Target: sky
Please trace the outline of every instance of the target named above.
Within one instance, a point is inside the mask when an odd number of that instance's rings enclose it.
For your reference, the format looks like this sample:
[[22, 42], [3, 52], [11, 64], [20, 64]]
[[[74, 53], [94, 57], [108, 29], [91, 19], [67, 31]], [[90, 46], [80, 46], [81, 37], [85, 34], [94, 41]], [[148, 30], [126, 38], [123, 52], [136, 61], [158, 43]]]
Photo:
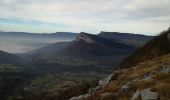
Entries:
[[79, 32], [98, 33], [102, 31], [127, 32], [141, 34], [153, 35], [157, 34], [162, 31], [167, 29], [170, 25], [170, 0], [0, 0], [0, 31], [11, 31], [24, 32], [47, 33], [56, 32], [61, 31], [66, 32]]

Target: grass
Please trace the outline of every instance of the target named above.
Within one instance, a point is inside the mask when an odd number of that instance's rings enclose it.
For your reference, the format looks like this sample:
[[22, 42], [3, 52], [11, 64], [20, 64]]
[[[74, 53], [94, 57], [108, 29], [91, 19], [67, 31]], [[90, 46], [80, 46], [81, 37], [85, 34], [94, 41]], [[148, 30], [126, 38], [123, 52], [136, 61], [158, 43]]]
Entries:
[[159, 92], [160, 96], [160, 100], [169, 100], [170, 98], [169, 93], [170, 95], [170, 83], [169, 85], [170, 81], [170, 73], [157, 73], [154, 78], [155, 80], [156, 81], [157, 81], [153, 89], [154, 91]]
[[94, 73], [67, 73], [61, 74], [63, 73], [57, 73], [55, 74], [49, 74], [40, 76], [32, 80], [29, 86], [27, 86], [27, 89], [32, 90], [32, 89], [38, 92], [39, 90], [40, 92], [42, 88], [46, 89], [46, 91], [53, 91], [61, 87], [65, 82], [70, 81], [80, 84], [84, 84], [88, 83], [88, 84], [92, 82], [100, 79], [106, 77], [104, 76], [108, 76], [106, 74]]
[[143, 81], [137, 82], [131, 84], [130, 86], [135, 90], [139, 89], [140, 90], [147, 88], [149, 88], [155, 85], [155, 81], [153, 80], [147, 80]]
[[[121, 75], [119, 76], [118, 77], [117, 81], [111, 83], [107, 85], [103, 91], [101, 92], [107, 92], [120, 93], [119, 100], [130, 100], [127, 98], [129, 98], [128, 96], [124, 96], [121, 91], [121, 86], [127, 83], [128, 82], [133, 80], [137, 78], [143, 77], [145, 74], [153, 72], [157, 68], [165, 63], [170, 64], [170, 53], [169, 55], [161, 56], [163, 57], [158, 57], [154, 59], [145, 61], [141, 63], [140, 63], [132, 68], [125, 69]], [[134, 83], [130, 85], [132, 89], [134, 92], [138, 89], [141, 90], [147, 88], [153, 88], [152, 90], [160, 93], [160, 96], [161, 100], [169, 100], [170, 88], [170, 74], [158, 72], [159, 73], [155, 72], [155, 78], [154, 76], [153, 80], [148, 80], [137, 82], [132, 82]], [[164, 99], [167, 98], [169, 99]]]

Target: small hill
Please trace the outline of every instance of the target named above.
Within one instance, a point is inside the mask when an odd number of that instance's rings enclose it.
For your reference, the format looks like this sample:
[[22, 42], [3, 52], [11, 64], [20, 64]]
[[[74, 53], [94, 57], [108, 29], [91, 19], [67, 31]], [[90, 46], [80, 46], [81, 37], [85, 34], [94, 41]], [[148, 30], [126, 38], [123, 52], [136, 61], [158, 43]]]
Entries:
[[19, 57], [13, 54], [8, 53], [0, 50], [0, 64], [15, 64], [19, 63]]
[[138, 49], [131, 55], [126, 58], [121, 62], [121, 66], [124, 67], [124, 66], [129, 67], [127, 66], [132, 66], [142, 61], [150, 59], [153, 59], [157, 57], [165, 55], [169, 53], [170, 53], [170, 40], [169, 36], [170, 32], [170, 29], [166, 30], [168, 31], [164, 31], [159, 35], [155, 37], [143, 46]]

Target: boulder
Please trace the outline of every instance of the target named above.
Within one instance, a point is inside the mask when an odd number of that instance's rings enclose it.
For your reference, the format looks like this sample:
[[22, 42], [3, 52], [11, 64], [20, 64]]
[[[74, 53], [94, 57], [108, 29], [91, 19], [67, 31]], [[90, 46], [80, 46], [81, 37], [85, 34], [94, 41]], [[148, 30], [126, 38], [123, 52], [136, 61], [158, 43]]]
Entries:
[[159, 96], [157, 92], [152, 92], [150, 88], [145, 89], [141, 90], [141, 99], [144, 100], [158, 100]]
[[131, 99], [132, 100], [136, 100], [140, 95], [140, 91], [138, 89], [133, 95]]
[[73, 97], [68, 100], [87, 100], [92, 96], [89, 94], [84, 94], [86, 95], [81, 95], [77, 97]]
[[102, 80], [99, 81], [99, 85], [102, 86], [104, 86], [110, 82], [114, 74], [110, 74], [110, 75]]
[[124, 93], [125, 94], [129, 94], [131, 90], [131, 87], [129, 85], [134, 81], [131, 81], [125, 84], [126, 85], [121, 86], [121, 88]]

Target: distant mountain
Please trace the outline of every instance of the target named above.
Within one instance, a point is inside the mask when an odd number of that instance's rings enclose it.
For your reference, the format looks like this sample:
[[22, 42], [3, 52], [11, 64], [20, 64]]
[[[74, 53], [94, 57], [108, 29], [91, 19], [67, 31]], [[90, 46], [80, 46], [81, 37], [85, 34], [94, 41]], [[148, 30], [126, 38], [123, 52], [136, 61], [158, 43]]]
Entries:
[[28, 53], [40, 53], [41, 51], [49, 53], [49, 50], [53, 56], [55, 54], [60, 55], [64, 55], [80, 57], [90, 56], [91, 57], [99, 56], [103, 56], [115, 54], [126, 54], [132, 51], [137, 47], [133, 46], [130, 46], [126, 44], [122, 43], [117, 40], [110, 38], [106, 38], [96, 35], [94, 35], [82, 32], [82, 33], [79, 34], [74, 41], [70, 42], [61, 42], [57, 43], [47, 46], [44, 47], [34, 51]]
[[[101, 62], [105, 62], [101, 59], [108, 59], [108, 62], [113, 62], [116, 66], [121, 59], [129, 54], [139, 47], [137, 44], [141, 45], [145, 43], [153, 37], [149, 36], [133, 34], [125, 33], [126, 34], [121, 33], [111, 32], [103, 32], [97, 35], [94, 35], [82, 32], [82, 33], [79, 34], [74, 41], [68, 42], [61, 42], [52, 44], [36, 50], [24, 54], [29, 56], [28, 58], [32, 59], [34, 61], [48, 59], [54, 59], [62, 57], [69, 59], [69, 58], [84, 59], [93, 59], [98, 61], [102, 60]], [[126, 41], [132, 41], [136, 43], [134, 46], [132, 42], [124, 42]], [[139, 41], [143, 43], [142, 44], [140, 43], [139, 42]]]
[[160, 35], [155, 37], [143, 46], [136, 50], [133, 54], [129, 56], [125, 59], [122, 61], [121, 66], [126, 66], [126, 67], [130, 66], [135, 65], [138, 63], [146, 60], [155, 58], [161, 56], [165, 55], [169, 53], [170, 53], [170, 29], [166, 30], [168, 31], [163, 31]]
[[65, 54], [70, 55], [70, 54], [75, 57], [88, 57], [86, 58], [90, 57], [90, 58], [98, 56], [98, 57], [103, 56], [107, 56], [123, 54], [127, 54], [131, 52], [136, 48], [122, 43], [120, 43], [113, 39], [108, 39], [95, 35], [84, 33], [80, 33], [77, 37], [75, 41], [74, 41], [63, 50]]
[[57, 38], [68, 39], [71, 40], [69, 39], [73, 40], [77, 35], [76, 33], [70, 32], [63, 32], [49, 33], [34, 33], [20, 32], [0, 32], [0, 36], [6, 36], [15, 37], [30, 38]]
[[138, 47], [142, 46], [143, 45], [151, 39], [153, 38], [153, 36], [149, 36], [138, 34], [127, 33], [113, 32], [105, 32], [103, 31], [99, 33], [98, 36], [102, 36], [101, 37], [114, 39], [129, 45], [134, 45]]
[[[78, 69], [82, 71], [83, 71], [85, 67], [82, 66], [87, 65], [89, 71], [95, 71], [103, 69], [107, 69], [113, 68], [113, 65], [118, 65], [118, 64], [121, 60], [123, 58], [132, 52], [136, 49], [136, 47], [121, 43], [116, 40], [112, 39], [104, 38], [97, 35], [94, 35], [81, 32], [74, 41], [68, 42], [62, 42], [53, 44], [24, 54], [21, 56], [26, 56], [26, 58], [29, 58], [30, 62], [36, 64], [45, 65], [48, 63], [47, 67], [48, 66], [52, 64], [51, 63], [63, 64], [67, 66], [61, 68], [63, 68], [66, 70], [68, 66], [74, 65], [73, 66], [72, 68], [75, 70]], [[76, 69], [73, 67], [78, 66], [80, 67], [76, 67]], [[66, 63], [67, 61], [68, 65]], [[95, 69], [98, 68], [97, 70]]]
[[21, 53], [26, 52], [40, 48], [44, 46], [51, 45], [49, 44], [63, 41], [71, 41], [75, 39], [77, 35], [76, 33], [67, 32], [63, 32], [49, 33], [50, 34], [46, 33], [38, 34], [39, 33], [34, 33], [18, 32], [0, 32], [0, 50], [1, 50], [12, 53]]

